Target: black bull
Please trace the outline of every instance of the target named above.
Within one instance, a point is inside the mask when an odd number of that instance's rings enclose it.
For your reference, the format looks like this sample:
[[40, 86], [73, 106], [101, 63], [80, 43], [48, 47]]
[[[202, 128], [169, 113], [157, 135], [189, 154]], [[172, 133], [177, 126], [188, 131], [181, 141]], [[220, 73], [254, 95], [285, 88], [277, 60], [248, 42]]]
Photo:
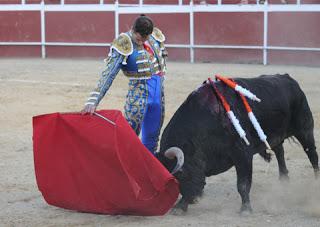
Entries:
[[[251, 211], [249, 194], [252, 180], [252, 163], [253, 155], [258, 153], [270, 162], [270, 155], [266, 153], [266, 146], [259, 138], [249, 119], [245, 108], [239, 95], [233, 90], [220, 82], [216, 82], [216, 86], [225, 97], [246, 133], [247, 139], [251, 142], [249, 146], [240, 138], [230, 121], [221, 103], [211, 85], [207, 82], [191, 93], [175, 113], [163, 132], [160, 144], [160, 151], [157, 155], [158, 159], [165, 165], [168, 170], [173, 171], [180, 184], [181, 199], [176, 206], [177, 209], [187, 210], [189, 204], [202, 194], [206, 177], [224, 172], [234, 166], [237, 174], [237, 188], [242, 200], [241, 211]], [[313, 133], [314, 121], [305, 95], [296, 81], [287, 75], [261, 76], [257, 78], [246, 79], [242, 78], [234, 79], [238, 84], [249, 90], [262, 100], [260, 103], [248, 100], [251, 107], [264, 132], [271, 147], [277, 158], [280, 178], [288, 178], [288, 172], [285, 162], [283, 144], [284, 140], [289, 137], [294, 137], [300, 142], [314, 169], [316, 176], [319, 172], [318, 160]]]

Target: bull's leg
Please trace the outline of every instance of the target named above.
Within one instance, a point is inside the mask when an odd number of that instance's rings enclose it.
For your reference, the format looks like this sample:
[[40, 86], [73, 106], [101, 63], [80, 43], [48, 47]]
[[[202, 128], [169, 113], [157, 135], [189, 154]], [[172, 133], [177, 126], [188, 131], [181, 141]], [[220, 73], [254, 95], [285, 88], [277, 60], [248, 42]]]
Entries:
[[307, 132], [300, 132], [295, 134], [295, 136], [299, 141], [303, 147], [303, 148], [309, 159], [313, 167], [316, 178], [317, 177], [319, 176], [319, 172], [318, 155], [316, 151], [315, 143], [314, 138], [313, 131], [311, 130]]
[[171, 213], [176, 214], [181, 214], [182, 212], [186, 212], [188, 209], [189, 203], [183, 196], [175, 206]]
[[277, 146], [272, 148], [275, 153], [277, 159], [279, 171], [279, 179], [282, 180], [287, 180], [289, 179], [288, 174], [288, 170], [286, 166], [285, 157], [284, 159], [284, 154], [283, 141], [281, 144], [277, 145]]
[[[237, 159], [235, 160], [235, 164], [237, 175], [237, 188], [242, 200], [242, 205], [240, 211], [241, 213], [245, 211], [253, 212], [251, 207], [249, 194], [250, 192], [252, 180], [252, 155], [248, 153], [247, 154], [243, 154], [240, 156], [237, 155]], [[246, 152], [248, 151], [243, 151]]]
[[180, 187], [180, 192], [182, 196], [180, 200], [176, 205], [173, 211], [174, 214], [178, 214], [181, 212], [176, 210], [181, 210], [185, 212], [187, 211], [189, 204], [193, 204], [197, 198], [201, 196], [202, 195], [205, 184], [205, 162], [200, 159], [195, 155], [192, 163], [185, 164], [183, 169], [181, 173], [177, 173], [177, 178], [179, 179]]
[[202, 192], [198, 195], [196, 195], [198, 196], [192, 199], [194, 200], [190, 201], [190, 204], [197, 204], [200, 200], [203, 195], [203, 189]]
[[198, 202], [196, 201], [198, 197], [194, 197], [193, 199], [187, 199], [184, 195], [175, 206], [172, 210], [171, 213], [172, 214], [176, 215], [180, 215], [186, 212], [188, 209], [189, 204], [194, 204]]
[[189, 181], [185, 182], [182, 180], [178, 183], [180, 183], [180, 192], [182, 196], [182, 197], [172, 210], [171, 213], [177, 215], [179, 215], [188, 210], [189, 203], [190, 204], [194, 204], [198, 198], [202, 195], [204, 186], [205, 184], [205, 175], [201, 173], [201, 177], [200, 175], [193, 176], [191, 177], [196, 177], [196, 179], [192, 181]]

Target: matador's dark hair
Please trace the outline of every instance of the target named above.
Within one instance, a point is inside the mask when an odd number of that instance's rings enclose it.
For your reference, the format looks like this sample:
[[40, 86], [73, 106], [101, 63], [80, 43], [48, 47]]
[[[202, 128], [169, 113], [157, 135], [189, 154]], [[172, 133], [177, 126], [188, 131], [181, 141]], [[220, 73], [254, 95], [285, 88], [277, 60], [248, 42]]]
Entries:
[[149, 35], [153, 32], [153, 23], [151, 19], [147, 16], [143, 14], [141, 14], [135, 21], [133, 25], [133, 31], [138, 33], [143, 37], [145, 37]]

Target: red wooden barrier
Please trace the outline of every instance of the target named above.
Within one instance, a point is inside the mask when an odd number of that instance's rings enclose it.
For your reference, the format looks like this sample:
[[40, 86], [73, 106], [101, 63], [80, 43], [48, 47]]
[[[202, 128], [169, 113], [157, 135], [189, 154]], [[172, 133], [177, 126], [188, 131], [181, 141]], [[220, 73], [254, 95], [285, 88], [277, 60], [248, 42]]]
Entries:
[[[318, 23], [320, 19], [320, 12], [268, 12], [268, 30], [267, 45], [271, 46], [271, 50], [268, 49], [268, 63], [275, 64], [295, 64], [320, 65], [320, 52], [309, 50], [272, 50], [273, 46], [278, 47], [291, 47], [320, 48], [320, 27]], [[263, 47], [263, 40], [264, 12], [195, 12], [193, 16], [194, 20], [194, 45], [201, 45], [250, 46]], [[107, 12], [100, 11], [82, 12], [70, 12], [46, 11], [45, 16], [45, 41], [51, 43], [96, 43], [106, 44], [111, 43], [115, 36], [115, 13], [111, 11]], [[0, 57], [11, 57], [24, 56], [41, 57], [41, 24], [40, 11], [0, 11], [0, 42], [36, 42], [36, 44], [23, 46], [17, 45], [0, 45]], [[166, 43], [173, 45], [185, 45], [185, 47], [168, 47], [169, 53], [169, 60], [190, 61], [190, 50], [188, 46], [191, 42], [190, 37], [190, 13], [152, 13], [144, 12], [154, 20], [155, 25], [161, 29], [166, 36]], [[263, 49], [199, 48], [195, 47], [194, 52], [194, 60], [202, 62], [227, 62], [250, 63], [263, 63]], [[46, 45], [46, 57], [93, 57], [104, 58], [108, 52], [109, 47], [105, 46], [90, 47], [86, 46], [60, 46]], [[121, 14], [119, 16], [119, 33], [128, 31], [131, 27], [133, 20], [141, 13], [133, 14]], [[87, 4], [99, 4], [101, 0], [64, 0], [65, 5], [78, 3]], [[144, 4], [178, 4], [179, 0], [144, 0]], [[2, 0], [0, 5], [15, 4], [20, 4], [22, 0]], [[139, 0], [120, 0], [119, 4], [139, 4]], [[60, 4], [61, 0], [45, 0], [45, 4]], [[312, 4], [319, 3], [319, 0], [301, 0], [301, 3], [308, 3]], [[237, 3], [241, 0], [222, 0], [222, 4]], [[25, 0], [26, 5], [38, 3], [41, 0]], [[207, 0], [207, 4], [216, 4], [218, 0]], [[278, 4], [281, 0], [269, 0], [269, 3]], [[115, 0], [104, 0], [103, 2], [110, 4]], [[189, 4], [189, 0], [182, 0], [183, 5]], [[287, 0], [291, 4], [295, 4], [297, 0]], [[193, 4], [200, 4], [201, 0], [195, 0]]]

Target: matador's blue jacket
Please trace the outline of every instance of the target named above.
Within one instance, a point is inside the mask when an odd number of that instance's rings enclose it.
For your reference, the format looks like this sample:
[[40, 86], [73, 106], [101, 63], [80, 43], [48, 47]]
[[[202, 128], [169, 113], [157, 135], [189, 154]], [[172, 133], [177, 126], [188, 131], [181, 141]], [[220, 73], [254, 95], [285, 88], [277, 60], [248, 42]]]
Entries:
[[[152, 35], [149, 35], [148, 44], [152, 48], [153, 55], [142, 46], [138, 46], [132, 40], [132, 32], [122, 33], [118, 38], [113, 41], [108, 58], [106, 60], [106, 68], [102, 73], [101, 77], [95, 89], [91, 92], [86, 104], [87, 105], [91, 104], [97, 106], [108, 90], [119, 71], [122, 70], [125, 76], [129, 78], [129, 87], [125, 107], [125, 116], [132, 128], [139, 134], [141, 127], [143, 132], [144, 119], [152, 118], [152, 124], [156, 124], [155, 129], [151, 129], [147, 124], [145, 132], [156, 131], [156, 134], [148, 137], [158, 137], [163, 120], [164, 114], [163, 80], [166, 69], [166, 64], [165, 60], [167, 55], [164, 45], [165, 37], [158, 28], [154, 28]], [[160, 106], [158, 111], [153, 105], [148, 105], [152, 102], [156, 101]], [[157, 111], [150, 113], [146, 118], [147, 112], [152, 109]], [[148, 116], [152, 113], [152, 117]], [[150, 100], [151, 98], [156, 100]]]

